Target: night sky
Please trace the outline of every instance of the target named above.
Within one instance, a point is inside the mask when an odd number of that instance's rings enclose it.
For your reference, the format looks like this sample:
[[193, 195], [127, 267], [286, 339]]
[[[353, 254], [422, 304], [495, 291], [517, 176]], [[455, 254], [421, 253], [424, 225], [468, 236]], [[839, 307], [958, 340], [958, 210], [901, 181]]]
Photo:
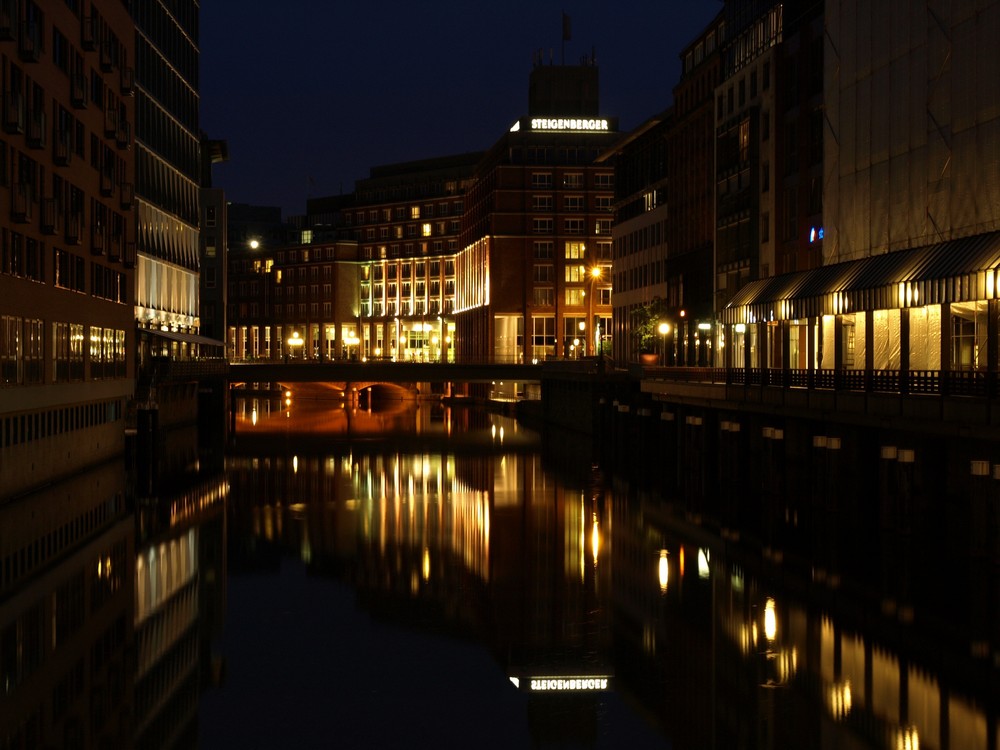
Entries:
[[[225, 188], [228, 201], [281, 207], [285, 216], [305, 213], [306, 198], [352, 192], [356, 179], [367, 177], [370, 167], [488, 149], [527, 108], [528, 80], [535, 54], [541, 50], [545, 60], [573, 64], [595, 52], [600, 72], [602, 116], [618, 116], [620, 129], [629, 130], [671, 104], [671, 91], [680, 76], [679, 53], [724, 6], [719, 0], [511, 0], [502, 4], [463, 0], [329, 2], [325, 0], [283, 0], [277, 3], [248, 3], [244, 0], [206, 0], [201, 5], [201, 127], [209, 137], [228, 141], [230, 161], [213, 169], [213, 185]], [[571, 40], [562, 44], [562, 13], [570, 17]]]

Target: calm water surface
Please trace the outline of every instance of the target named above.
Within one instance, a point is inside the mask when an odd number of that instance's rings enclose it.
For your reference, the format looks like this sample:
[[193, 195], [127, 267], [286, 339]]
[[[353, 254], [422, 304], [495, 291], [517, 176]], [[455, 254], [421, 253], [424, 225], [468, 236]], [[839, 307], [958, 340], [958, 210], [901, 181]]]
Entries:
[[[961, 610], [945, 623], [886, 595], [885, 581], [870, 590], [806, 560], [786, 561], [780, 554], [688, 518], [657, 493], [641, 491], [597, 468], [563, 437], [539, 435], [500, 415], [426, 405], [353, 411], [314, 393], [289, 403], [245, 402], [228, 462], [226, 627], [216, 643], [223, 680], [202, 698], [200, 736], [204, 746], [394, 747], [413, 741], [441, 747], [717, 747], [997, 748], [996, 673]], [[893, 570], [871, 552], [872, 566]]]
[[[241, 401], [224, 458], [217, 438], [192, 426], [163, 428], [154, 492], [112, 463], [0, 506], [0, 547], [4, 551], [0, 596], [0, 748], [393, 748], [397, 747], [800, 748], [995, 750], [1000, 746], [1000, 639], [995, 496], [976, 497], [967, 518], [954, 501], [941, 523], [923, 498], [919, 523], [869, 528], [839, 511], [826, 487], [822, 498], [761, 493], [761, 508], [729, 487], [725, 508], [756, 524], [719, 526], [644, 477], [620, 476], [580, 438], [527, 430], [508, 417], [435, 403], [382, 402], [371, 409], [352, 407], [331, 390], [313, 387]], [[683, 475], [666, 455], [662, 474]]]

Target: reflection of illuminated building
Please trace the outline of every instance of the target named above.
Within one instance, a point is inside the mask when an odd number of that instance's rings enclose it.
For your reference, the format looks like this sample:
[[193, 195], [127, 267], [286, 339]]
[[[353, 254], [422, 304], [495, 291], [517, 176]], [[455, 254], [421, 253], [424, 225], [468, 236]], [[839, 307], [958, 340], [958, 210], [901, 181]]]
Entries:
[[159, 501], [170, 505], [164, 530], [136, 551], [134, 624], [135, 638], [135, 747], [194, 746], [197, 736], [197, 711], [204, 663], [207, 659], [207, 644], [215, 628], [221, 625], [225, 580], [225, 550], [223, 546], [223, 507], [226, 496], [226, 484], [210, 483]]
[[[968, 653], [952, 653], [940, 639], [941, 652], [911, 653], [911, 642], [926, 642], [926, 634], [909, 625], [901, 629], [894, 617], [883, 623], [862, 604], [839, 590], [836, 600], [804, 603], [798, 596], [764, 593], [766, 575], [741, 546], [739, 563], [728, 557], [726, 545], [714, 543], [701, 527], [688, 527], [646, 507], [641, 515], [624, 505], [614, 515], [613, 555], [616, 641], [621, 659], [616, 664], [617, 685], [635, 690], [645, 706], [661, 717], [665, 733], [682, 747], [731, 746], [748, 733], [755, 733], [761, 747], [816, 747], [824, 743], [871, 748], [987, 748], [1000, 731], [989, 695], [979, 680], [958, 675], [968, 662]], [[671, 562], [665, 591], [655, 565], [658, 549], [666, 549]], [[781, 574], [796, 590], [800, 584], [789, 567]], [[698, 562], [686, 570], [680, 562], [681, 551]], [[699, 539], [697, 548], [688, 539]]]
[[132, 676], [129, 655], [132, 642], [132, 581], [129, 575], [135, 528], [123, 505], [124, 482], [121, 464], [111, 463], [0, 507], [0, 747], [132, 747]]
[[[355, 490], [360, 506], [358, 533], [362, 542], [384, 554], [387, 549], [406, 550], [408, 559], [424, 568], [424, 556], [448, 555], [461, 561], [466, 571], [485, 583], [490, 576], [490, 528], [491, 500], [488, 490], [471, 487], [458, 477], [453, 456], [366, 456], [360, 459], [355, 471]], [[426, 565], [432, 570], [437, 566]]]

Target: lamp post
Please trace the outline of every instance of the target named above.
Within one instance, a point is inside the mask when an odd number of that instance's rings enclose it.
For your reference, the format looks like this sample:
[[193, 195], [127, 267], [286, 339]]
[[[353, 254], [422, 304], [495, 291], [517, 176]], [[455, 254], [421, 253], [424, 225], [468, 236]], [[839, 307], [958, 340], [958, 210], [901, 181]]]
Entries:
[[661, 322], [658, 327], [658, 331], [661, 336], [661, 366], [666, 364], [665, 357], [665, 339], [670, 330], [669, 324], [665, 322]]
[[596, 283], [602, 276], [602, 271], [600, 267], [595, 265], [591, 268], [589, 273], [590, 279], [590, 293], [588, 296], [588, 323], [591, 325], [594, 332], [593, 353], [596, 356], [599, 352], [599, 326], [593, 324], [593, 308], [594, 304], [593, 300]]
[[288, 348], [292, 358], [294, 359], [296, 350], [304, 344], [304, 341], [298, 331], [294, 331], [287, 341]]

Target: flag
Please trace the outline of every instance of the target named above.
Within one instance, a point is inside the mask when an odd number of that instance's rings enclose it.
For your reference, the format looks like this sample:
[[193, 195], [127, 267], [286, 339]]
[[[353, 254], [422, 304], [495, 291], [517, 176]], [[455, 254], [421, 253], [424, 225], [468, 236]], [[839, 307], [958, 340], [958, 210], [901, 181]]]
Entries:
[[562, 14], [562, 41], [571, 41], [571, 20], [569, 15], [564, 12]]

